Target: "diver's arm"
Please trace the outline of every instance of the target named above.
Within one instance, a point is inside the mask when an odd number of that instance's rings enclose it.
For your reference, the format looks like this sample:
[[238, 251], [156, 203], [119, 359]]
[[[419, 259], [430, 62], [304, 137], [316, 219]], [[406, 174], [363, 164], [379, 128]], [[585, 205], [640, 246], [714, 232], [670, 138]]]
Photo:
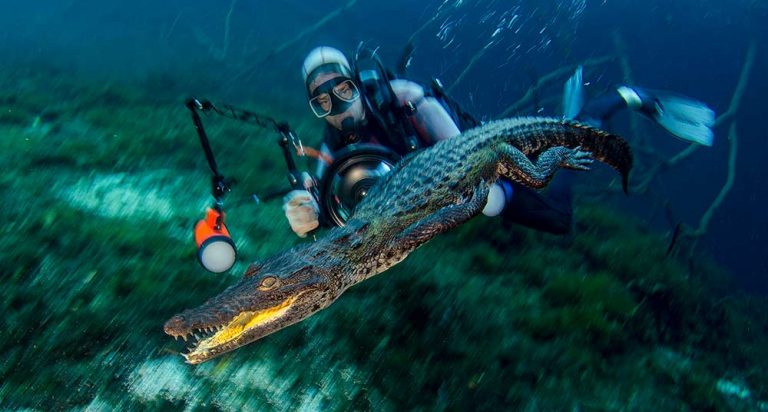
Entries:
[[[410, 81], [398, 79], [391, 82], [394, 91], [402, 104], [412, 103], [416, 107], [416, 111], [411, 118], [412, 124], [421, 138], [427, 145], [431, 145], [441, 140], [458, 136], [460, 132], [458, 127], [444, 107], [433, 97], [425, 95], [422, 87], [416, 83]], [[496, 216], [500, 214], [511, 200], [514, 191], [511, 183], [504, 179], [499, 179], [490, 189], [487, 202], [482, 212], [487, 216]]]
[[429, 96], [425, 96], [424, 89], [418, 84], [409, 80], [399, 79], [391, 81], [392, 87], [401, 104], [411, 104], [415, 107], [416, 111], [410, 118], [412, 124], [414, 128], [423, 142], [428, 145], [432, 145], [438, 141], [459, 135], [460, 131], [458, 127], [444, 107], [433, 97]]

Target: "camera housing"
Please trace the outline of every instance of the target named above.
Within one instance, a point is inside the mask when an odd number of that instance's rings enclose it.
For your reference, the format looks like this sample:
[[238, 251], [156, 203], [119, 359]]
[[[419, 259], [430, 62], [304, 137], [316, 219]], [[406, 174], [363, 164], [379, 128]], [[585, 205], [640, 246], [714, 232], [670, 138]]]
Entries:
[[370, 189], [379, 179], [392, 171], [401, 157], [395, 152], [383, 146], [371, 144], [351, 144], [333, 154], [334, 161], [324, 173], [319, 186], [319, 206], [322, 216], [331, 224], [335, 226], [343, 226], [354, 211], [355, 206], [366, 197]]

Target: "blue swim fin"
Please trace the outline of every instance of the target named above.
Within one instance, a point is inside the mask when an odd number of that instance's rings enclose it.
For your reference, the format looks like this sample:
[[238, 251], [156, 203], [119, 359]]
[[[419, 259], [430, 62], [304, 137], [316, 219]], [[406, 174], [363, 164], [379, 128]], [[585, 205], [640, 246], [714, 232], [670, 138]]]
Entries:
[[712, 129], [715, 123], [715, 112], [702, 102], [685, 97], [664, 92], [654, 92], [659, 106], [653, 117], [656, 122], [674, 135], [682, 139], [707, 146], [712, 146], [714, 135]]
[[713, 136], [712, 128], [715, 122], [715, 113], [705, 103], [680, 95], [668, 92], [649, 90], [637, 87], [622, 86], [616, 90], [622, 97], [630, 109], [635, 110], [649, 117], [675, 136], [685, 140], [708, 146], [712, 146]]
[[566, 82], [564, 86], [563, 99], [563, 118], [571, 120], [575, 119], [581, 111], [584, 105], [583, 76], [583, 68], [580, 64], [577, 68], [575, 72]]

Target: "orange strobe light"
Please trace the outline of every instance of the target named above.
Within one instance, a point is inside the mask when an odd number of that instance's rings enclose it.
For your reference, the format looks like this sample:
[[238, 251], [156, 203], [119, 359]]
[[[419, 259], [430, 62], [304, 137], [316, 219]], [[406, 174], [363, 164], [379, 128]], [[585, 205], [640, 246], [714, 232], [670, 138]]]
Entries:
[[236, 251], [235, 246], [224, 223], [224, 213], [212, 208], [208, 208], [205, 219], [198, 221], [194, 229], [194, 235], [198, 250], [198, 260], [205, 269], [211, 272], [220, 273], [227, 271], [232, 267], [236, 259]]

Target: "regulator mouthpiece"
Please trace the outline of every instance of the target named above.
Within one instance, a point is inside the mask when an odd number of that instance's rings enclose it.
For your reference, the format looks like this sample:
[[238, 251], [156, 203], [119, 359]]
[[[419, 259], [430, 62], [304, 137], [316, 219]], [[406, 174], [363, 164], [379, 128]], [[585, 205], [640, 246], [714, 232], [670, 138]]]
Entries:
[[221, 273], [227, 271], [234, 265], [237, 255], [234, 243], [224, 223], [224, 212], [208, 207], [205, 219], [198, 221], [194, 229], [194, 235], [196, 244], [198, 248], [198, 259], [201, 265], [207, 270], [214, 273]]

